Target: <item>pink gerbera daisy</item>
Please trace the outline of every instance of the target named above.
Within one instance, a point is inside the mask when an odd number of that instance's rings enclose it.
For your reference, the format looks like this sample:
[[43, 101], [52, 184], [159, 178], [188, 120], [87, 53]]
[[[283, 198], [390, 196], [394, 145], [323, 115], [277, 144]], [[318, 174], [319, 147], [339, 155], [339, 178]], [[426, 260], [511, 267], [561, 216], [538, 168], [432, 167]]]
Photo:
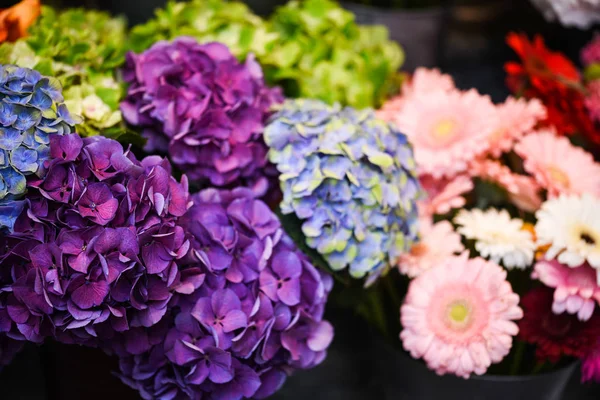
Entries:
[[426, 193], [426, 198], [418, 202], [419, 215], [424, 216], [430, 216], [434, 214], [438, 214], [442, 215], [448, 213], [451, 209], [463, 207], [467, 201], [462, 195], [472, 190], [474, 186], [470, 177], [466, 175], [459, 175], [451, 179], [436, 179], [429, 175], [421, 175], [419, 179], [423, 189]]
[[556, 261], [541, 261], [535, 264], [533, 277], [538, 279], [548, 287], [555, 288], [552, 309], [555, 314], [560, 314], [566, 311], [570, 314], [576, 314], [580, 320], [585, 321], [590, 319], [594, 311], [596, 304], [600, 302], [600, 288], [597, 283], [596, 278], [596, 270], [587, 264], [573, 268], [563, 265]]
[[425, 94], [436, 91], [443, 91], [448, 92], [455, 89], [454, 81], [450, 75], [441, 73], [440, 69], [430, 69], [421, 67], [416, 69], [411, 78], [402, 87], [402, 95], [406, 97], [418, 93], [425, 93]]
[[513, 338], [518, 332], [518, 327], [513, 321], [522, 318], [523, 313], [519, 305], [519, 296], [513, 292], [510, 284], [506, 279], [507, 272], [498, 265], [480, 258], [468, 259], [467, 253], [456, 257], [450, 257], [443, 263], [424, 272], [411, 282], [405, 302], [401, 309], [401, 322], [404, 328], [400, 335], [404, 347], [415, 358], [423, 358], [429, 367], [439, 374], [453, 373], [461, 377], [468, 378], [472, 372], [479, 375], [484, 374], [492, 363], [498, 363], [509, 353]]
[[548, 191], [550, 197], [554, 197], [560, 194], [578, 194], [589, 193], [595, 195], [600, 195], [600, 164], [594, 162], [592, 155], [582, 149], [571, 144], [567, 137], [558, 137], [552, 130], [544, 130], [525, 136], [515, 147], [515, 151], [523, 158], [525, 170], [533, 175], [540, 185]]
[[437, 69], [417, 68], [410, 79], [406, 80], [401, 89], [401, 96], [397, 96], [387, 101], [377, 113], [377, 117], [391, 122], [396, 122], [396, 117], [402, 107], [409, 97], [417, 93], [426, 94], [435, 91], [451, 91], [455, 89], [455, 85], [451, 76], [442, 73]]
[[495, 160], [483, 159], [472, 162], [470, 171], [472, 175], [481, 179], [495, 183], [505, 189], [508, 193], [510, 199], [516, 206], [525, 211], [532, 212], [536, 211], [542, 205], [542, 199], [540, 195], [541, 188], [537, 182], [529, 176], [521, 175], [513, 173], [508, 167]]
[[464, 247], [461, 242], [461, 238], [459, 234], [455, 232], [451, 223], [447, 221], [441, 221], [435, 224], [428, 219], [421, 219], [419, 225], [420, 241], [412, 246], [410, 252], [401, 255], [398, 263], [399, 271], [412, 279], [425, 271], [443, 262], [449, 257], [464, 250]]
[[496, 106], [497, 117], [497, 124], [490, 137], [490, 154], [494, 157], [498, 157], [504, 152], [510, 151], [515, 141], [519, 139], [525, 134], [529, 132], [536, 126], [538, 122], [546, 117], [546, 110], [540, 100], [536, 99], [528, 100], [509, 97], [504, 103]]
[[466, 171], [469, 163], [487, 151], [490, 145], [489, 138], [497, 125], [496, 120], [497, 114], [493, 104], [488, 96], [483, 96], [473, 90], [464, 93], [454, 90], [449, 92], [437, 91], [426, 93], [416, 93], [408, 98], [401, 110], [396, 116], [395, 121], [402, 132], [406, 134], [414, 149], [418, 168], [421, 173], [429, 174], [438, 179], [442, 177], [452, 177], [459, 173]]

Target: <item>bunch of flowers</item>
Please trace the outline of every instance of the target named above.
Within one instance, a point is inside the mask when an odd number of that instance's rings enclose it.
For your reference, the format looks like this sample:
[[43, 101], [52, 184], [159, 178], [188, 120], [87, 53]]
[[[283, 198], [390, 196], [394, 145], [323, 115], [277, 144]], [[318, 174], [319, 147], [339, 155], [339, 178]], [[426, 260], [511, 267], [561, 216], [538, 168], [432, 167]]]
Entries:
[[270, 27], [277, 35], [277, 39], [269, 52], [259, 59], [265, 70], [267, 81], [283, 85], [286, 96], [319, 99], [331, 104], [337, 102], [359, 108], [380, 106], [387, 95], [396, 88], [397, 71], [403, 60], [403, 53], [399, 46], [388, 38], [387, 29], [381, 26], [360, 26], [355, 23], [353, 14], [343, 9], [332, 0], [316, 0], [298, 1], [294, 0], [276, 10], [269, 20]]
[[221, 0], [195, 0], [184, 2], [169, 0], [164, 9], [156, 9], [154, 18], [143, 24], [135, 26], [131, 30], [129, 40], [129, 48], [138, 53], [145, 51], [158, 41], [167, 40], [172, 40], [181, 35], [193, 37], [200, 43], [204, 43], [216, 41], [225, 44], [237, 58], [244, 60], [251, 52], [260, 58], [266, 54], [269, 47], [275, 39], [276, 34], [268, 30], [266, 22], [254, 13], [242, 2]]
[[165, 339], [141, 352], [120, 351], [121, 380], [139, 391], [144, 399], [163, 398], [267, 398], [283, 384], [287, 374], [296, 369], [310, 368], [320, 363], [333, 336], [333, 328], [323, 317], [324, 306], [332, 284], [331, 276], [319, 272], [284, 233], [276, 216], [249, 189], [239, 188], [231, 191], [207, 189], [193, 196], [194, 205], [182, 220], [183, 227], [190, 235], [191, 251], [184, 261], [183, 275], [197, 276], [197, 284], [188, 286], [175, 297], [170, 316], [173, 321], [163, 333]]
[[77, 120], [71, 116], [64, 102], [60, 84], [56, 79], [43, 76], [37, 71], [12, 65], [0, 65], [0, 232], [7, 229], [11, 232], [15, 221], [25, 204], [22, 198], [26, 191], [28, 177], [35, 179], [43, 176], [45, 172], [44, 162], [49, 158], [49, 144], [52, 136], [70, 133]]
[[586, 29], [596, 23], [600, 22], [600, 3], [596, 0], [530, 0], [540, 11], [548, 21], [553, 21], [558, 20], [563, 26], [573, 26], [582, 29]]
[[115, 139], [124, 133], [119, 110], [119, 102], [124, 95], [124, 89], [116, 77], [116, 69], [124, 63], [126, 30], [125, 19], [115, 18], [104, 12], [80, 9], [70, 9], [63, 11], [57, 11], [50, 7], [43, 6], [40, 18], [29, 27], [28, 35], [13, 43], [5, 43], [0, 46], [0, 64], [9, 63], [38, 70], [44, 74], [55, 77], [60, 81], [64, 89], [65, 102], [72, 112], [83, 117], [83, 123], [79, 125], [78, 132], [84, 136], [101, 134]]
[[50, 160], [46, 162], [47, 173], [44, 179], [29, 181], [25, 210], [18, 216], [13, 233], [0, 237], [0, 261], [2, 268], [0, 275], [0, 313], [4, 316], [0, 329], [12, 338], [40, 342], [46, 337], [53, 337], [63, 342], [93, 345], [104, 344], [116, 334], [137, 327], [150, 327], [158, 323], [167, 313], [167, 306], [176, 291], [184, 291], [195, 281], [192, 273], [181, 274], [176, 261], [186, 256], [190, 243], [178, 221], [188, 208], [187, 182], [184, 176], [179, 184], [171, 175], [171, 168], [167, 161], [153, 155], [140, 161], [116, 141], [99, 136], [83, 139], [75, 133], [62, 136], [55, 135], [50, 138]]
[[509, 62], [504, 66], [507, 73], [507, 84], [513, 93], [529, 98], [537, 98], [542, 101], [547, 110], [547, 116], [543, 123], [548, 126], [554, 128], [559, 134], [570, 136], [577, 134], [582, 136], [596, 145], [600, 145], [600, 133], [588, 111], [590, 99], [586, 100], [587, 91], [581, 74], [572, 62], [560, 53], [551, 51], [546, 47], [542, 38], [538, 35], [531, 41], [523, 34], [510, 33], [507, 37], [507, 42], [519, 56], [521, 62]]
[[[411, 278], [407, 296], [401, 307], [402, 341], [404, 348], [439, 374], [449, 373], [466, 378], [473, 374], [480, 375], [509, 355], [515, 342], [519, 354], [526, 345], [535, 349], [535, 359], [513, 363], [512, 372], [556, 363], [566, 356], [584, 359], [584, 379], [600, 379], [598, 364], [600, 317], [600, 217], [596, 211], [600, 205], [600, 164], [583, 148], [572, 144], [564, 134], [565, 119], [554, 117], [555, 109], [546, 109], [538, 99], [527, 100], [510, 97], [502, 104], [493, 104], [489, 98], [472, 90], [464, 92], [456, 89], [450, 77], [435, 70], [419, 69], [403, 86], [401, 95], [383, 106], [378, 115], [397, 124], [414, 148], [419, 179], [428, 196], [418, 203], [420, 240], [398, 259], [399, 272]], [[531, 84], [545, 88], [544, 80], [565, 84], [560, 90], [572, 90], [565, 82], [577, 72], [559, 56], [547, 53], [552, 68], [541, 69]], [[545, 286], [534, 290], [534, 283], [526, 284], [520, 269]], [[523, 70], [514, 72], [510, 84], [527, 73]], [[512, 288], [513, 278], [522, 284]], [[524, 68], [535, 67], [533, 61]]]
[[300, 99], [286, 102], [272, 118], [265, 131], [265, 140], [270, 148], [269, 157], [279, 171], [283, 200], [280, 206], [283, 214], [292, 214], [302, 221], [302, 232], [305, 236], [307, 245], [322, 255], [333, 270], [348, 269], [351, 276], [360, 278], [368, 274], [371, 280], [384, 273], [415, 240], [417, 232], [416, 224], [417, 216], [416, 201], [420, 190], [415, 174], [415, 165], [411, 149], [405, 136], [383, 121], [376, 118], [370, 109], [358, 111], [348, 107], [330, 106], [320, 101]]
[[270, 106], [282, 99], [279, 90], [265, 87], [261, 69], [251, 55], [243, 64], [238, 62], [225, 45], [216, 42], [199, 45], [193, 38], [182, 37], [170, 42], [159, 42], [140, 55], [129, 53], [124, 73], [125, 81], [130, 84], [127, 96], [120, 107], [125, 118], [131, 125], [141, 127], [147, 140], [146, 151], [168, 152], [172, 162], [193, 180], [218, 186], [233, 185], [248, 185], [264, 187], [267, 162], [267, 148], [262, 139], [263, 124], [269, 114]]

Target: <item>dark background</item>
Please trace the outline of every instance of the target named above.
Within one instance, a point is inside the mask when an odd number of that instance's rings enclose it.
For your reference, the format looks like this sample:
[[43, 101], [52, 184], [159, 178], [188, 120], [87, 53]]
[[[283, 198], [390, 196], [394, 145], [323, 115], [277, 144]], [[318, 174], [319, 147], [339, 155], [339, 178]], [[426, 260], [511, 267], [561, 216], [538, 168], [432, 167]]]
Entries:
[[[480, 92], [490, 94], [495, 101], [502, 101], [508, 94], [504, 81], [503, 62], [516, 57], [503, 41], [509, 31], [522, 31], [530, 34], [541, 33], [550, 48], [561, 51], [579, 63], [579, 50], [593, 36], [593, 30], [583, 31], [561, 27], [555, 23], [547, 23], [526, 0], [458, 0], [445, 3], [444, 29], [435, 52], [435, 65], [453, 76], [460, 88], [477, 88]], [[0, 373], [0, 399], [5, 400], [137, 399], [136, 393], [127, 389], [108, 371], [116, 369], [116, 362], [93, 350], [58, 345], [50, 343], [40, 348], [30, 345], [7, 367]], [[382, 384], [377, 378], [374, 366], [384, 364], [387, 358], [372, 346], [373, 337], [360, 319], [352, 315], [331, 312], [329, 317], [336, 327], [336, 337], [328, 357], [322, 366], [312, 371], [301, 372], [291, 378], [275, 398], [280, 399], [343, 400], [384, 399]], [[152, 16], [154, 8], [162, 6], [165, 0], [98, 0], [76, 1], [62, 0], [45, 3], [64, 6], [82, 6], [99, 8], [126, 15], [131, 24], [140, 23]], [[564, 399], [600, 399], [600, 389], [596, 386], [578, 384], [579, 376], [574, 376]], [[276, 4], [282, 4], [286, 0], [247, 0], [248, 4], [259, 14], [268, 14]], [[426, 51], [431, 47], [431, 43], [413, 43], [414, 51]], [[17, 1], [0, 0], [0, 8], [12, 5]], [[402, 371], [398, 371], [396, 379], [402, 379]], [[406, 55], [410, 64], [411, 52]], [[395, 399], [403, 398], [399, 392]]]

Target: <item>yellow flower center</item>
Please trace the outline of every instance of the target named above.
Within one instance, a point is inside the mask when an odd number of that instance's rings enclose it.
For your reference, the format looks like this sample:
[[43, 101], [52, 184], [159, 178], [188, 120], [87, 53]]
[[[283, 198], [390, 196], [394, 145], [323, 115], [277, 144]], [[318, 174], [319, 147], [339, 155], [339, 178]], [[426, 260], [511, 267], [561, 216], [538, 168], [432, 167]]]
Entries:
[[568, 188], [570, 185], [569, 178], [567, 174], [565, 173], [559, 168], [553, 165], [551, 165], [546, 168], [551, 179], [556, 182], [560, 183], [563, 187]]
[[495, 143], [501, 140], [505, 135], [506, 130], [503, 128], [499, 129], [498, 129], [492, 134], [490, 138], [492, 143]]
[[460, 323], [464, 322], [467, 317], [468, 317], [469, 313], [469, 311], [466, 305], [461, 303], [459, 303], [451, 306], [449, 312], [449, 317], [454, 321]]
[[456, 132], [456, 127], [457, 125], [455, 121], [450, 119], [443, 119], [433, 126], [431, 134], [433, 139], [437, 142], [445, 142], [455, 136]]

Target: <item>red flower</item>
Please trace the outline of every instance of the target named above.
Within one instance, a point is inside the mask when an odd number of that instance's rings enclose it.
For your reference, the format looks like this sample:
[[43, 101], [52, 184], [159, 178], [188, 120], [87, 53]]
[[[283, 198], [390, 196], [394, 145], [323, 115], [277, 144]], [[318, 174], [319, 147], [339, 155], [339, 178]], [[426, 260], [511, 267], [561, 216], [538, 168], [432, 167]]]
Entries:
[[519, 323], [519, 339], [537, 346], [536, 351], [536, 357], [541, 361], [548, 360], [554, 363], [559, 361], [562, 356], [570, 356], [582, 358], [596, 348], [597, 340], [600, 335], [600, 314], [594, 314], [591, 319], [585, 322], [578, 320], [577, 316], [566, 313], [557, 315], [552, 312], [553, 290], [545, 287], [533, 289], [522, 298], [521, 305], [524, 311], [524, 317]]
[[515, 62], [509, 62], [505, 64], [505, 69], [509, 75], [508, 82], [509, 86], [513, 92], [517, 92], [521, 89], [523, 89], [522, 84], [530, 84], [534, 87], [543, 89], [546, 88], [547, 80], [555, 81], [564, 85], [576, 85], [581, 84], [581, 77], [577, 68], [572, 62], [560, 53], [551, 51], [546, 47], [542, 38], [537, 34], [531, 43], [525, 34], [509, 33], [506, 40], [508, 45], [518, 54], [522, 61], [522, 64]]
[[530, 98], [539, 98], [547, 108], [547, 117], [543, 124], [555, 127], [559, 134], [571, 135], [576, 133], [580, 133], [596, 144], [600, 144], [600, 134], [589, 115], [585, 106], [585, 89], [583, 85], [581, 76], [575, 65], [561, 53], [551, 51], [546, 47], [542, 38], [538, 34], [532, 42], [523, 34], [510, 33], [507, 37], [507, 43], [521, 57], [521, 62], [506, 62], [505, 67], [507, 74], [507, 85], [513, 93]]

